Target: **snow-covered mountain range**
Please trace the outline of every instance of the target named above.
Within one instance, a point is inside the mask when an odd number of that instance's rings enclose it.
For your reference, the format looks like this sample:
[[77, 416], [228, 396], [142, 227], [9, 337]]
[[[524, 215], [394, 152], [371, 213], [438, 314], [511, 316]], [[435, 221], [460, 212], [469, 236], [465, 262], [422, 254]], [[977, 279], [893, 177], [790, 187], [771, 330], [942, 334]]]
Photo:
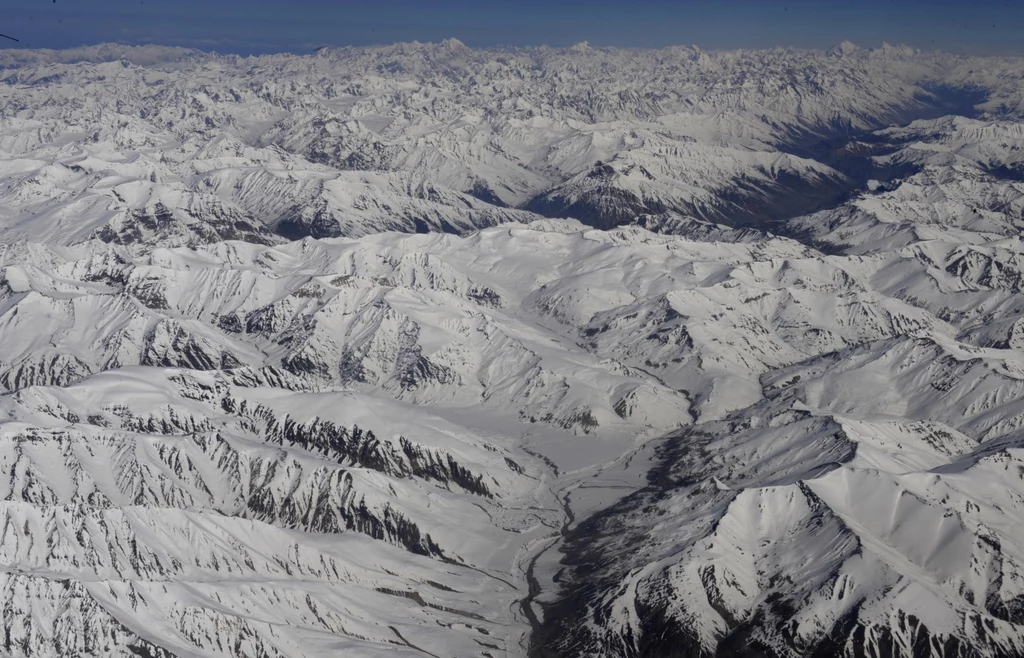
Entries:
[[177, 49], [104, 46], [66, 51], [0, 51], [0, 615], [0, 656], [608, 656], [923, 656], [1010, 658], [1024, 650], [1024, 60], [925, 53], [901, 47], [712, 52], [682, 47], [643, 52], [589, 47], [475, 50], [453, 41], [246, 58]]

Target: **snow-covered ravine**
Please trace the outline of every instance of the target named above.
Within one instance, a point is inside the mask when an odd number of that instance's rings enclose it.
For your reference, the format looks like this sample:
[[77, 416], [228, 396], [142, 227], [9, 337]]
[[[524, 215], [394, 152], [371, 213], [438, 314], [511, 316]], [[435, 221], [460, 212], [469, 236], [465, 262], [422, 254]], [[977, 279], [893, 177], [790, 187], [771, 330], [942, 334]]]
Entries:
[[650, 468], [654, 441], [641, 434], [635, 441], [635, 445], [617, 458], [610, 461], [585, 467], [566, 473], [555, 471], [555, 480], [550, 490], [562, 509], [561, 523], [558, 528], [524, 546], [517, 559], [520, 571], [526, 574], [528, 593], [521, 601], [522, 612], [530, 624], [530, 634], [524, 647], [527, 656], [543, 655], [550, 638], [546, 636], [545, 625], [548, 615], [545, 610], [558, 602], [561, 594], [559, 583], [565, 541], [576, 524], [578, 514], [582, 519], [610, 506], [616, 501], [642, 488], [646, 483], [644, 477]]

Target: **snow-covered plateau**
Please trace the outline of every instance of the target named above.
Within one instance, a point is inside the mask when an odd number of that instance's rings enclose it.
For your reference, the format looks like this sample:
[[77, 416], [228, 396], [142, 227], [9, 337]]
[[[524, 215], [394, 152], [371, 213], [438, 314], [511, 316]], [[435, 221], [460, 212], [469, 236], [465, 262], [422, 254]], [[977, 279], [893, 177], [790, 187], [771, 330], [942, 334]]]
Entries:
[[168, 48], [108, 45], [64, 51], [0, 50], [0, 657], [305, 658], [328, 656], [692, 658], [1016, 658], [1024, 652], [1024, 61], [842, 44], [828, 51], [556, 48], [472, 49], [453, 40], [244, 58]]

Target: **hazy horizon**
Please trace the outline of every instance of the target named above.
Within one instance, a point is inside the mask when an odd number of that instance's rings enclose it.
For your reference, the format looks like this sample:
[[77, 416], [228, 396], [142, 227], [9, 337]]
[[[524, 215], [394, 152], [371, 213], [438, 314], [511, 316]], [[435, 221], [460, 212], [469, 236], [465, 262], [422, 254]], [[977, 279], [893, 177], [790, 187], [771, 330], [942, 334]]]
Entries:
[[426, 5], [408, 0], [383, 0], [374, 4], [304, 0], [291, 3], [227, 0], [214, 4], [188, 0], [172, 3], [137, 0], [95, 0], [86, 8], [66, 2], [12, 1], [0, 23], [0, 32], [20, 40], [4, 42], [0, 47], [64, 49], [103, 44], [179, 46], [226, 54], [305, 53], [321, 46], [365, 46], [417, 41], [434, 43], [453, 36], [473, 48], [509, 46], [568, 46], [585, 40], [595, 47], [655, 48], [691, 44], [708, 50], [781, 47], [825, 49], [846, 39], [868, 49], [885, 42], [923, 49], [978, 55], [1024, 54], [1019, 34], [1024, 33], [1024, 6], [1007, 2], [983, 0], [969, 4], [950, 0], [868, 0], [853, 6], [835, 6], [803, 0], [764, 2], [734, 0], [726, 2], [642, 0], [626, 5], [603, 0], [587, 3], [571, 0], [471, 3], [465, 0], [443, 0]]

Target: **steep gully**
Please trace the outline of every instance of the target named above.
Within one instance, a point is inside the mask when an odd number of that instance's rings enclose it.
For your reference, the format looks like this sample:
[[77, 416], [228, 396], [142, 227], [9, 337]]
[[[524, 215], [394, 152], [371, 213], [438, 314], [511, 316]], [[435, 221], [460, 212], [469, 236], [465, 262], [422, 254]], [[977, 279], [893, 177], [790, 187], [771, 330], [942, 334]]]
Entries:
[[[523, 575], [527, 585], [527, 594], [517, 602], [522, 618], [530, 624], [531, 634], [523, 638], [521, 647], [531, 658], [544, 655], [542, 646], [548, 605], [540, 601], [540, 597], [547, 592], [544, 585], [557, 586], [558, 580], [557, 570], [558, 552], [551, 549], [561, 549], [576, 523], [578, 507], [588, 514], [607, 507], [621, 496], [637, 491], [645, 482], [649, 461], [635, 459], [648, 450], [658, 441], [652, 441], [653, 437], [641, 437], [629, 450], [612, 460], [584, 469], [563, 473], [542, 455], [528, 448], [523, 449], [548, 462], [552, 469], [553, 482], [548, 487], [549, 493], [559, 506], [562, 515], [559, 528], [525, 545], [517, 557], [517, 567]], [[587, 490], [602, 490], [606, 497], [603, 504], [590, 500], [573, 500], [573, 493]], [[546, 579], [537, 573], [542, 562], [555, 574]]]

